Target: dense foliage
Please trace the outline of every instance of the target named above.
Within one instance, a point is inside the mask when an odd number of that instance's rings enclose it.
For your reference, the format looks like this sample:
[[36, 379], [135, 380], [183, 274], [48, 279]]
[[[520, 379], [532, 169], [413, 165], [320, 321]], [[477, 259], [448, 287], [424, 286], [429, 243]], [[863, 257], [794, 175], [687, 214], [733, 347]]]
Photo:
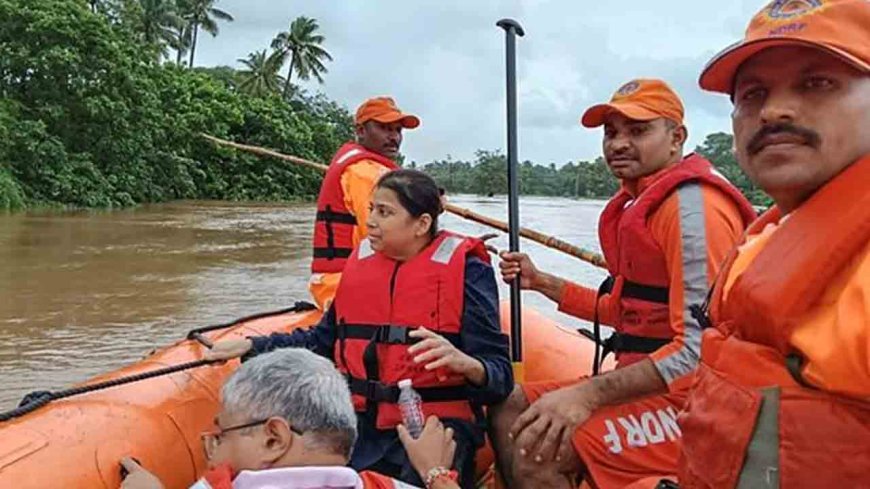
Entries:
[[82, 0], [0, 0], [0, 208], [15, 208], [35, 204], [57, 204], [81, 206], [115, 206], [187, 198], [274, 200], [311, 198], [319, 188], [320, 175], [313, 170], [217, 148], [198, 136], [203, 132], [230, 139], [234, 139], [317, 160], [328, 160], [335, 148], [352, 135], [351, 117], [347, 110], [324, 98], [297, 94], [289, 101], [272, 92], [253, 96], [237, 92], [237, 74], [232, 70], [191, 70], [158, 61], [163, 45], [149, 45], [135, 28], [137, 10], [124, 1], [112, 16]]

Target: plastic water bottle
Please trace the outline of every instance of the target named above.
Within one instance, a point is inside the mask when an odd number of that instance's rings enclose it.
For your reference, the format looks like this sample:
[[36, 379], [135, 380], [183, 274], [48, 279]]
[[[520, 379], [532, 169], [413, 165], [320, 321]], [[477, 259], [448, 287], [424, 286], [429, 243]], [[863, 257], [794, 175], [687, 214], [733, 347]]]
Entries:
[[412, 379], [402, 379], [398, 384], [400, 391], [398, 402], [399, 408], [403, 419], [403, 423], [413, 438], [418, 438], [422, 431], [425, 423], [425, 419], [422, 410], [422, 399], [418, 393], [412, 388]]

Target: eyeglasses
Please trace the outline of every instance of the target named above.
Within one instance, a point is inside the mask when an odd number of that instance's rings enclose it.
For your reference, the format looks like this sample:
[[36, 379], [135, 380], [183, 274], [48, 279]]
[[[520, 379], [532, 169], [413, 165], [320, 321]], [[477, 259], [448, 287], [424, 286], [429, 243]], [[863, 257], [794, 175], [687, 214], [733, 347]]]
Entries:
[[[216, 424], [218, 429], [204, 432], [200, 436], [207, 461], [212, 459], [217, 448], [220, 444], [224, 435], [228, 433], [264, 424], [275, 417], [267, 418], [225, 428], [223, 428]], [[302, 437], [303, 431], [297, 429], [288, 423], [288, 427], [291, 432]]]

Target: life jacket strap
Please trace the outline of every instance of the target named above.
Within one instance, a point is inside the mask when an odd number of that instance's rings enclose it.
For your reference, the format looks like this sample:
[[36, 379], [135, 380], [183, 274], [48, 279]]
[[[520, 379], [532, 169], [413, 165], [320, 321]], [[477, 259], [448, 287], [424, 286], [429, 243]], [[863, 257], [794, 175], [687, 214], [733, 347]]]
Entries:
[[[421, 341], [416, 338], [411, 338], [408, 334], [418, 328], [389, 325], [363, 324], [350, 324], [344, 323], [336, 326], [341, 330], [339, 334], [345, 339], [350, 339], [369, 340], [379, 344], [410, 345]], [[460, 338], [459, 334], [438, 332], [438, 334], [454, 344], [458, 344]]]
[[645, 337], [615, 332], [612, 335], [602, 342], [604, 352], [603, 357], [606, 357], [610, 352], [652, 353], [671, 342], [670, 338]]
[[[348, 384], [352, 394], [362, 396], [371, 403], [389, 403], [394, 404], [398, 402], [400, 391], [398, 385], [387, 384], [377, 381], [362, 379], [347, 375]], [[424, 403], [458, 401], [468, 401], [468, 394], [466, 386], [452, 386], [448, 387], [414, 387]]]
[[667, 305], [669, 302], [669, 287], [661, 287], [642, 284], [625, 280], [623, 284], [622, 293], [622, 297], [632, 298]]
[[314, 247], [313, 252], [313, 258], [331, 260], [348, 258], [352, 252], [352, 248], [336, 247], [335, 242], [335, 235], [332, 224], [337, 223], [349, 225], [357, 225], [356, 217], [351, 214], [343, 212], [334, 212], [328, 204], [323, 210], [319, 210], [316, 214], [316, 221], [320, 221], [325, 223], [327, 244], [326, 242], [326, 247]]
[[328, 205], [325, 210], [321, 210], [316, 213], [316, 221], [331, 223], [337, 223], [351, 225], [357, 225], [357, 220], [355, 216], [349, 213], [337, 212], [332, 211]]
[[[595, 342], [595, 350], [593, 362], [593, 375], [598, 375], [605, 358], [608, 354], [619, 352], [644, 353], [651, 353], [669, 343], [671, 339], [638, 336], [626, 334], [613, 333], [608, 339], [602, 341], [598, 308], [601, 297], [612, 292], [616, 279], [612, 276], [608, 276], [600, 285], [597, 292], [595, 308], [593, 318], [593, 330], [591, 339]], [[624, 279], [621, 294], [621, 298], [632, 298], [667, 305], [669, 301], [669, 288], [642, 284], [630, 281]]]
[[353, 250], [349, 248], [321, 247], [315, 247], [313, 251], [313, 258], [333, 259], [340, 258], [349, 258]]

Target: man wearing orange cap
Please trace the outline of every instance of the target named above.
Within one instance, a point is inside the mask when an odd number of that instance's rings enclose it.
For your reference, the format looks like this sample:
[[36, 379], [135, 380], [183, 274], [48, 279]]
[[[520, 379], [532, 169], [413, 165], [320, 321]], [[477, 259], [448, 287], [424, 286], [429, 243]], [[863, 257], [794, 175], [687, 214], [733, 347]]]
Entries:
[[864, 0], [777, 1], [768, 4], [752, 19], [743, 41], [713, 58], [700, 77], [701, 88], [730, 95], [734, 108], [732, 115], [737, 161], [748, 176], [774, 199], [776, 205], [751, 226], [743, 242], [728, 259], [701, 314], [709, 312], [710, 328], [704, 332], [700, 366], [681, 425], [685, 437], [679, 472], [681, 486], [695, 488], [770, 487], [808, 488], [827, 487], [867, 487], [870, 479], [870, 257], [870, 2]]
[[398, 168], [394, 160], [399, 154], [403, 129], [415, 129], [421, 122], [416, 116], [403, 113], [390, 97], [377, 97], [365, 101], [357, 110], [355, 118], [356, 142], [348, 142], [339, 149], [333, 158], [321, 186], [318, 198], [313, 243], [312, 275], [309, 282], [309, 290], [321, 310], [325, 310], [335, 294], [342, 270], [351, 252], [367, 234], [365, 223], [369, 212], [370, 195], [377, 181], [383, 174]]
[[610, 170], [621, 181], [622, 189], [611, 199], [600, 217], [599, 236], [610, 274], [597, 292], [536, 269], [526, 254], [503, 253], [501, 267], [504, 280], [511, 281], [519, 274], [523, 288], [539, 291], [558, 303], [562, 311], [593, 322], [597, 342], [600, 322], [614, 327], [616, 331], [604, 344], [604, 354], [616, 353], [617, 370], [571, 383], [546, 382], [522, 385], [494, 416], [495, 441], [502, 471], [509, 485], [521, 487], [570, 487], [564, 473], [581, 473], [595, 487], [622, 487], [640, 477], [675, 473], [681, 433], [675, 418], [682, 408], [697, 364], [702, 328], [688, 307], [703, 300], [721, 261], [756, 215], [747, 200], [700, 155], [682, 155], [688, 131], [683, 124], [684, 107], [676, 94], [661, 80], [637, 79], [623, 85], [608, 103], [590, 107], [581, 119], [584, 127], [604, 126], [603, 151]]

